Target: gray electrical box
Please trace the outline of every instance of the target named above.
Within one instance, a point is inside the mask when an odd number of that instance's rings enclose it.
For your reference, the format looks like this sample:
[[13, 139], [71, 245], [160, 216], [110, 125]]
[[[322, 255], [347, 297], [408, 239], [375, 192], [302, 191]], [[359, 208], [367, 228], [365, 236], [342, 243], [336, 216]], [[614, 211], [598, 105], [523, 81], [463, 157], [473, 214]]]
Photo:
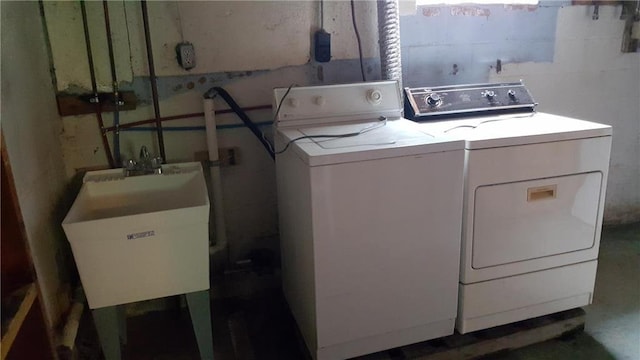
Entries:
[[186, 70], [189, 70], [195, 67], [196, 62], [195, 55], [195, 49], [192, 43], [187, 42], [183, 42], [176, 45], [177, 60], [180, 66]]

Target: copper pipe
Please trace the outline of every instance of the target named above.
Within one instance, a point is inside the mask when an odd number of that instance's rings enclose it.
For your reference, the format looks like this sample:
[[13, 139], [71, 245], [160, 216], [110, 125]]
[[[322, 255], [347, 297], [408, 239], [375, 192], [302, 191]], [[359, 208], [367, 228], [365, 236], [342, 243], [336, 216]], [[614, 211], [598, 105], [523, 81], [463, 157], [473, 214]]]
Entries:
[[[158, 120], [162, 122], [162, 121], [166, 121], [191, 118], [203, 117], [205, 113], [202, 112], [198, 113], [191, 113], [165, 117], [157, 119], [150, 119], [138, 121], [120, 125], [120, 129], [129, 128], [142, 125], [154, 123]], [[242, 108], [242, 110], [246, 111], [261, 110], [270, 109], [273, 107], [270, 105], [259, 105], [250, 107]], [[215, 110], [215, 114], [220, 114], [233, 113], [232, 109]], [[110, 132], [115, 130], [115, 127], [107, 127], [104, 131]]]
[[91, 46], [90, 41], [90, 36], [88, 28], [88, 22], [84, 0], [80, 1], [82, 16], [85, 40], [87, 54], [90, 73], [91, 83], [93, 93], [93, 97], [92, 101], [94, 102], [95, 112], [100, 131], [104, 150], [110, 167], [114, 168], [114, 162], [107, 137], [107, 132], [105, 131], [101, 107], [98, 96], [96, 79]]
[[[155, 118], [145, 120], [137, 121], [121, 125], [120, 127], [121, 129], [134, 127], [142, 125], [156, 123], [158, 120], [163, 121], [168, 121], [172, 120], [192, 118], [204, 116], [204, 113], [191, 113], [189, 114], [185, 114], [173, 116], [166, 117], [157, 119]], [[113, 127], [108, 127], [105, 131], [113, 131], [116, 129]]]
[[166, 159], [164, 141], [163, 137], [162, 126], [157, 89], [157, 84], [152, 49], [147, 6], [146, 0], [142, 0], [141, 3], [145, 39], [147, 56], [151, 86], [155, 119], [160, 155], [164, 162]]
[[[241, 110], [246, 111], [261, 110], [272, 109], [272, 105], [256, 105], [258, 106], [247, 107], [241, 108]], [[234, 110], [230, 109], [222, 109], [224, 110], [219, 110], [215, 111], [215, 114], [221, 114], [234, 113]]]

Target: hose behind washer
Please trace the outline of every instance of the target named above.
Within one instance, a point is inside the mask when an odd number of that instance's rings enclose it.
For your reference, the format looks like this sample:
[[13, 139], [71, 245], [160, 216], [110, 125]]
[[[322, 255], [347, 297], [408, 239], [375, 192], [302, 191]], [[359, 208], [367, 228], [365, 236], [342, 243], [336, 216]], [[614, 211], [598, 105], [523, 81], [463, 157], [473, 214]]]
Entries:
[[227, 91], [220, 87], [214, 87], [205, 92], [204, 97], [213, 99], [216, 95], [220, 95], [225, 101], [229, 106], [258, 139], [265, 148], [269, 154], [272, 159], [275, 160], [275, 155], [273, 151], [271, 146], [263, 136], [262, 132], [258, 129], [257, 125], [253, 122], [251, 120], [238, 104], [235, 101]]

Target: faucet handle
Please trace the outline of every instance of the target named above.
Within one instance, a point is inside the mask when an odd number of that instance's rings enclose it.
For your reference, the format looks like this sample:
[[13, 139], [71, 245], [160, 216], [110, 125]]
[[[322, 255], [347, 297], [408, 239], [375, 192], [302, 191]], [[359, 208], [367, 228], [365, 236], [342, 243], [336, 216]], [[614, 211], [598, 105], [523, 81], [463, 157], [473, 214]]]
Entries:
[[147, 147], [144, 145], [140, 147], [139, 159], [148, 159], [150, 158], [150, 154], [148, 151]]
[[122, 165], [123, 173], [125, 177], [129, 176], [131, 172], [135, 170], [137, 166], [137, 162], [133, 159], [123, 160]]
[[127, 159], [122, 162], [122, 167], [127, 170], [131, 170], [136, 168], [137, 164], [136, 160], [132, 159]]
[[157, 156], [150, 159], [151, 165], [154, 167], [159, 167], [162, 165], [163, 161], [162, 157]]
[[152, 169], [154, 174], [162, 174], [163, 172], [162, 165], [163, 161], [162, 157], [158, 157], [155, 157], [150, 160], [151, 169]]

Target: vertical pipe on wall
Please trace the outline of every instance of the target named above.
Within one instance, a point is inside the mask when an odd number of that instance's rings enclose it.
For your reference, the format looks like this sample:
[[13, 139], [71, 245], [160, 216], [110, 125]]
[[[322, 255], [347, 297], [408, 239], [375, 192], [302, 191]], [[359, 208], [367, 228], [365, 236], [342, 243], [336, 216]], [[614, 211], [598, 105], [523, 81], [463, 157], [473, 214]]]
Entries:
[[157, 135], [161, 159], [166, 163], [166, 157], [165, 150], [162, 127], [159, 105], [157, 86], [157, 82], [154, 65], [151, 40], [148, 15], [148, 12], [146, 0], [142, 0], [141, 2], [145, 39], [147, 56], [151, 86], [155, 118], [156, 122]]
[[100, 101], [98, 94], [92, 51], [88, 26], [88, 21], [85, 4], [84, 0], [80, 1], [86, 49], [87, 53], [93, 96], [91, 100], [94, 104], [95, 112], [101, 135], [104, 150], [110, 167], [113, 168], [115, 164], [110, 148], [107, 137], [103, 119]]
[[112, 80], [114, 111], [114, 118], [113, 123], [116, 129], [113, 136], [114, 158], [114, 162], [119, 165], [120, 163], [119, 127], [119, 111], [120, 101], [118, 88], [117, 73], [114, 54], [110, 23], [110, 18], [108, 8], [108, 0], [103, 0], [103, 7], [108, 51]]
[[223, 210], [222, 191], [220, 167], [214, 163], [219, 162], [217, 131], [215, 119], [215, 115], [214, 100], [209, 98], [204, 98], [204, 112], [207, 144], [208, 150], [210, 173], [210, 185], [209, 190], [211, 198], [214, 229], [214, 236], [216, 240], [215, 244], [210, 251], [212, 256], [221, 251], [228, 251], [227, 243], [226, 228]]
[[378, 0], [377, 4], [378, 16], [379, 43], [382, 75], [382, 79], [389, 80], [397, 80], [402, 88], [401, 46], [400, 43], [400, 29], [399, 6], [398, 0]]

